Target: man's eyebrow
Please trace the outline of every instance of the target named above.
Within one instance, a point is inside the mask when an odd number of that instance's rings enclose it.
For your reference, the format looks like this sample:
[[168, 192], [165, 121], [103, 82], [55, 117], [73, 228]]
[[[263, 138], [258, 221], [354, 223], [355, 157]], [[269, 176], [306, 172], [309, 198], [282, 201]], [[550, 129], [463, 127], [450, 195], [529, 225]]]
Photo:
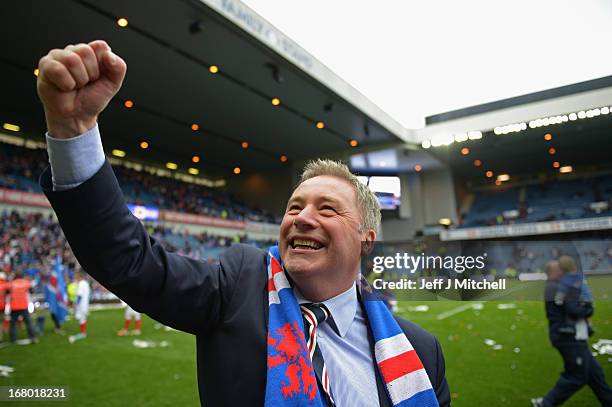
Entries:
[[329, 202], [336, 204], [340, 204], [340, 201], [336, 198], [334, 196], [328, 195], [324, 195], [318, 200], [322, 201]]
[[302, 202], [303, 200], [303, 198], [299, 195], [295, 196], [292, 196], [287, 202], [287, 206], [288, 206], [293, 203], [298, 202]]
[[[334, 204], [338, 204], [342, 203], [338, 199], [331, 195], [324, 195], [317, 198], [318, 203], [319, 202], [329, 202]], [[301, 195], [295, 195], [289, 199], [287, 203], [288, 205], [295, 202], [302, 202], [306, 199]]]

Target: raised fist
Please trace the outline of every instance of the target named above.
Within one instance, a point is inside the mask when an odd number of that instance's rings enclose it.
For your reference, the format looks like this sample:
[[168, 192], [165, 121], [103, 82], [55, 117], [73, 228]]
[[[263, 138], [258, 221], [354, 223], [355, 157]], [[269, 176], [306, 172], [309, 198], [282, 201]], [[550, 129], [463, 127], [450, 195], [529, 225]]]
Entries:
[[44, 107], [49, 135], [58, 138], [69, 138], [77, 136], [94, 127], [98, 116], [121, 87], [127, 68], [126, 63], [119, 57], [113, 53], [106, 42], [98, 40], [87, 44], [70, 45], [63, 49], [53, 49], [38, 62], [39, 73], [37, 83], [37, 90]]

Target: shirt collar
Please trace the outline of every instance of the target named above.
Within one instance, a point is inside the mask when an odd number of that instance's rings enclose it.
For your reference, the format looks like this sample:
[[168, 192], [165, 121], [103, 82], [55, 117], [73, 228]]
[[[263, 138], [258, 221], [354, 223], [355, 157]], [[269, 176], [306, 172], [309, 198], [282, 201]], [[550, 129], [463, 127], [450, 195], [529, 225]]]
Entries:
[[[353, 282], [352, 286], [344, 292], [323, 302], [324, 305], [329, 309], [337, 332], [341, 337], [345, 336], [349, 328], [355, 317], [357, 311], [358, 301], [357, 295], [356, 282]], [[300, 291], [295, 286], [293, 290], [299, 304], [308, 303], [313, 302], [304, 298]]]

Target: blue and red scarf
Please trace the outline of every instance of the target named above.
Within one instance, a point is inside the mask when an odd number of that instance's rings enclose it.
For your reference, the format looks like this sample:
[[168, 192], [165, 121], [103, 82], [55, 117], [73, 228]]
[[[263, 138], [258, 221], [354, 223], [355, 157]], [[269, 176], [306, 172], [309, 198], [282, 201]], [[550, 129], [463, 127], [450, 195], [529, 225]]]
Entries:
[[[318, 390], [316, 378], [307, 348], [301, 311], [282, 265], [277, 245], [269, 249], [267, 261], [268, 265], [268, 289], [269, 303], [267, 377], [265, 407], [286, 406], [317, 406], [324, 407], [326, 403]], [[413, 406], [438, 407], [438, 402], [426, 372], [416, 352], [384, 303], [377, 299], [363, 279], [361, 289], [361, 294], [375, 344], [374, 348], [375, 360], [393, 406]]]

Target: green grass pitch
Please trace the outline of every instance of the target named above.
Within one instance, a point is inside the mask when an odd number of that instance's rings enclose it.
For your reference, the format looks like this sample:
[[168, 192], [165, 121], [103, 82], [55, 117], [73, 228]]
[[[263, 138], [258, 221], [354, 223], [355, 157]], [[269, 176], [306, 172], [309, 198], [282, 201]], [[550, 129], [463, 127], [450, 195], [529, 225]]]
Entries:
[[[176, 406], [198, 405], [194, 337], [183, 333], [154, 328], [155, 322], [145, 317], [143, 321], [143, 335], [139, 337], [119, 337], [115, 335], [123, 321], [123, 309], [91, 312], [89, 323], [89, 338], [70, 345], [66, 336], [52, 334], [49, 319], [39, 345], [9, 346], [0, 349], [0, 365], [14, 366], [15, 372], [9, 377], [0, 377], [0, 386], [35, 386], [68, 385], [71, 399], [67, 403], [18, 402], [18, 406], [67, 405], [89, 406], [94, 405], [117, 406], [131, 405]], [[499, 302], [483, 302], [482, 309], [467, 308], [441, 320], [438, 315], [464, 307], [470, 303], [450, 302], [403, 302], [399, 304], [401, 315], [421, 325], [439, 337], [446, 356], [447, 372], [454, 406], [527, 406], [531, 397], [543, 395], [555, 382], [562, 367], [561, 358], [548, 342], [547, 329], [542, 302], [515, 302], [515, 309], [498, 309]], [[598, 301], [593, 322], [597, 332], [590, 344], [600, 338], [612, 339], [612, 301]], [[585, 388], [573, 397], [566, 406], [594, 406], [599, 405], [590, 389]], [[612, 383], [612, 355], [596, 356], [605, 372], [608, 383]], [[141, 349], [132, 345], [134, 339], [159, 342], [166, 341], [169, 346]], [[64, 327], [68, 334], [77, 332], [77, 323], [69, 320]], [[492, 339], [503, 347], [497, 350], [485, 344], [485, 339]], [[429, 310], [424, 312], [415, 311], [416, 305], [429, 305]]]

